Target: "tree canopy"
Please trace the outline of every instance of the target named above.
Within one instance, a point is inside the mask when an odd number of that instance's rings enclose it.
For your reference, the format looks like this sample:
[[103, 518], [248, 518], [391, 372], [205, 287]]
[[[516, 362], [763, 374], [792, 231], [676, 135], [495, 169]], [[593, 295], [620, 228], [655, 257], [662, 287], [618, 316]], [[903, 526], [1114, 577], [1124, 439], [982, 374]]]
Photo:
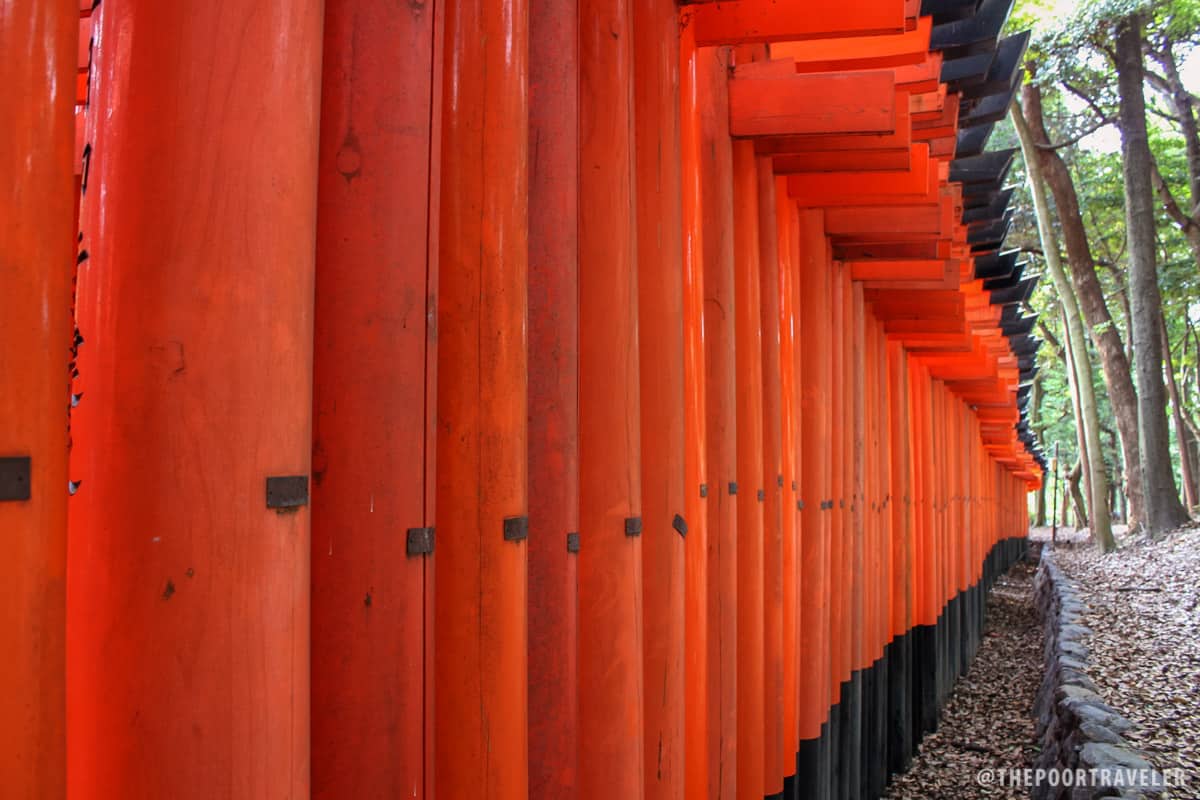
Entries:
[[[1095, 272], [1112, 321], [1131, 362], [1136, 364], [1130, 286], [1130, 248], [1119, 124], [1115, 32], [1118, 23], [1136, 13], [1144, 23], [1146, 127], [1154, 175], [1154, 226], [1158, 284], [1166, 331], [1168, 383], [1175, 382], [1179, 415], [1169, 437], [1177, 486], [1183, 486], [1182, 453], [1195, 452], [1200, 426], [1200, 146], [1195, 133], [1200, 73], [1200, 0], [1018, 0], [1008, 27], [1013, 31], [1032, 29], [1033, 35], [1026, 57], [1026, 78], [1039, 93], [1048, 142], [1040, 146], [1059, 155], [1073, 182]], [[1039, 334], [1044, 340], [1030, 420], [1048, 454], [1058, 442], [1063, 474], [1079, 460], [1075, 416], [1068, 387], [1061, 297], [1052, 280], [1043, 280], [1030, 300], [1030, 310], [1040, 312]], [[1113, 407], [1104, 384], [1096, 344], [1097, 330], [1090, 330], [1087, 350], [1097, 367], [1092, 372], [1108, 479], [1119, 488], [1124, 470]], [[1039, 270], [1046, 268], [1024, 166], [1019, 160], [1013, 174], [1018, 187], [1017, 212], [1007, 246], [1020, 248]], [[994, 146], [1018, 146], [1016, 133], [1007, 119], [996, 131]], [[1055, 203], [1051, 200], [1053, 225], [1063, 225]], [[1114, 496], [1114, 505], [1123, 512], [1122, 502]]]

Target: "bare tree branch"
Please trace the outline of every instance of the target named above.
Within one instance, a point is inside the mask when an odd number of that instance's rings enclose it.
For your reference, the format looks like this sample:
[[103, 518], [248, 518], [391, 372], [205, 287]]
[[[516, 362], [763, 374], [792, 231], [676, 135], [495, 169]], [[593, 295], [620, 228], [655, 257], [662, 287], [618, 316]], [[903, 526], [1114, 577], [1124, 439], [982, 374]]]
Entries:
[[1085, 102], [1097, 117], [1101, 120], [1109, 120], [1114, 118], [1114, 115], [1107, 112], [1087, 93], [1067, 81], [1061, 81], [1062, 85], [1073, 94]]
[[1146, 103], [1146, 110], [1159, 117], [1167, 120], [1176, 124], [1180, 124], [1180, 119], [1179, 117], [1161, 109], [1152, 101]]
[[1151, 163], [1151, 178], [1160, 200], [1166, 212], [1186, 234], [1190, 231], [1200, 231], [1200, 225], [1195, 218], [1185, 212], [1179, 204], [1162, 176], [1157, 164], [1157, 160], [1152, 158]]
[[1037, 324], [1044, 340], [1048, 342], [1059, 358], [1065, 358], [1064, 348], [1061, 342], [1049, 328], [1047, 324], [1042, 317], [1039, 317]]
[[1060, 149], [1071, 146], [1077, 143], [1088, 136], [1109, 125], [1115, 123], [1115, 118], [1110, 116], [1099, 120], [1089, 129], [1063, 142], [1054, 144], [1049, 144], [1037, 143], [1035, 146], [1040, 150], [1051, 151]]

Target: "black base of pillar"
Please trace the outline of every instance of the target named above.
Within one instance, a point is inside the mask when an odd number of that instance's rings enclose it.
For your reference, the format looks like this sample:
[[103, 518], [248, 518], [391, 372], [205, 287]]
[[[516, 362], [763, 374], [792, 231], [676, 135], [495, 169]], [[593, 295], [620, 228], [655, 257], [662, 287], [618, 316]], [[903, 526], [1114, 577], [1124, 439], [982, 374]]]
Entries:
[[817, 737], [800, 741], [796, 759], [796, 774], [785, 778], [783, 793], [768, 796], [768, 800], [864, 800], [881, 796], [891, 775], [909, 769], [922, 737], [937, 730], [939, 715], [957, 680], [963, 675], [978, 652], [985, 622], [987, 596], [995, 581], [1024, 556], [1028, 549], [1027, 539], [1014, 537], [997, 543], [984, 560], [978, 581], [950, 599], [942, 608], [934, 625], [917, 625], [891, 641], [869, 668], [855, 671], [839, 688], [837, 699]]

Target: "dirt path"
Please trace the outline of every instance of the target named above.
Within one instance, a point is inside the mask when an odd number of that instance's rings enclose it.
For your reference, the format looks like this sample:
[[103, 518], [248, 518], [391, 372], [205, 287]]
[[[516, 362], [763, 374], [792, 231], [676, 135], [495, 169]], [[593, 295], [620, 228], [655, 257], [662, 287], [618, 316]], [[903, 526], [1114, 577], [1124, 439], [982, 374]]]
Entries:
[[966, 798], [1028, 798], [1028, 789], [995, 784], [981, 786], [976, 777], [981, 771], [1017, 770], [1032, 766], [1036, 753], [1031, 707], [1042, 676], [1042, 630], [1032, 599], [1033, 565], [1020, 563], [997, 582], [988, 601], [988, 618], [977, 658], [955, 688], [941, 716], [938, 731], [924, 738], [910, 771], [894, 778], [886, 797], [931, 800], [962, 800]]

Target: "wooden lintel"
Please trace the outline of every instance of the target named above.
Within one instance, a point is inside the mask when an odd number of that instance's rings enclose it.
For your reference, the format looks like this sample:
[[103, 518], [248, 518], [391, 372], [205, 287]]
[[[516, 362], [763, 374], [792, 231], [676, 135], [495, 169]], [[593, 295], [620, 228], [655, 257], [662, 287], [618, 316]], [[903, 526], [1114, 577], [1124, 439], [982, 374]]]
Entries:
[[904, 205], [859, 207], [853, 206], [831, 208], [826, 211], [826, 233], [832, 237], [845, 237], [862, 240], [863, 235], [875, 235], [875, 241], [905, 241], [912, 240], [907, 236], [900, 238], [901, 234], [920, 234], [927, 238], [936, 238], [941, 228], [941, 209], [936, 205]]
[[[901, 67], [921, 63], [930, 51], [931, 17], [922, 17], [912, 31], [897, 31], [895, 35], [867, 35], [863, 36], [819, 39], [810, 38], [805, 41], [780, 41], [772, 46], [772, 53], [779, 57], [792, 57], [795, 61], [800, 72], [820, 72]], [[807, 8], [838, 5], [833, 2], [812, 2], [801, 4]]]
[[839, 172], [859, 170], [866, 171], [879, 171], [908, 170], [911, 165], [911, 149], [906, 147], [880, 150], [844, 150], [822, 151], [776, 155], [772, 158], [774, 173], [782, 175], [810, 172]]
[[808, 173], [787, 176], [788, 193], [803, 206], [888, 205], [909, 197], [913, 202], [932, 193], [936, 196], [936, 182], [931, 183], [929, 148], [924, 144], [914, 144], [911, 169], [904, 171]]
[[859, 150], [880, 150], [910, 148], [912, 143], [911, 117], [906, 103], [896, 103], [895, 108], [895, 130], [874, 134], [834, 134], [800, 135], [755, 138], [755, 150], [758, 155], [774, 155], [796, 153]]
[[729, 104], [730, 134], [735, 137], [848, 134], [876, 134], [894, 132], [896, 124], [896, 97], [894, 75], [884, 71], [821, 75], [781, 75], [769, 74], [758, 77], [732, 77], [729, 82]]
[[[843, 0], [837, 3], [815, 2], [779, 2], [775, 0], [733, 0], [729, 2], [706, 3], [688, 8], [683, 17], [684, 24], [694, 26], [697, 46], [715, 46], [757, 42], [782, 42], [798, 40], [901, 34], [905, 27], [904, 5], [893, 0]], [[929, 50], [927, 34], [925, 50]]]
[[881, 282], [902, 281], [940, 281], [944, 279], [947, 262], [933, 259], [881, 259], [879, 260], [857, 260], [844, 262], [851, 272], [852, 280], [868, 282], [873, 281]]

